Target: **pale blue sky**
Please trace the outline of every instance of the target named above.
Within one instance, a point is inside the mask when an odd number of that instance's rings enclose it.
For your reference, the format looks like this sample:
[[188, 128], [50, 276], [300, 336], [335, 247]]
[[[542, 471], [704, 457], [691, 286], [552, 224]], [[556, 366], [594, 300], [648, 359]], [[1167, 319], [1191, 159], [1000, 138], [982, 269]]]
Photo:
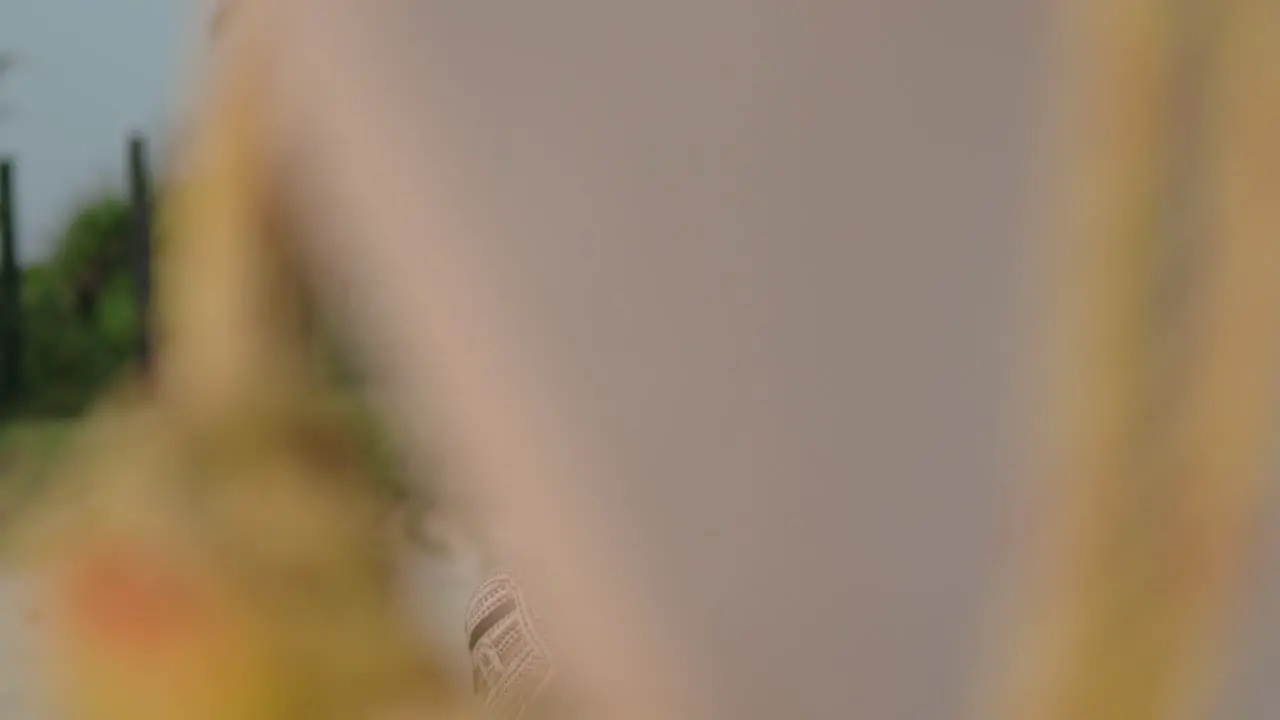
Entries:
[[9, 111], [0, 121], [0, 155], [16, 156], [18, 164], [18, 197], [20, 248], [26, 260], [41, 255], [77, 201], [123, 183], [125, 144], [130, 131], [143, 130], [159, 144], [179, 111], [195, 45], [206, 4], [200, 0], [0, 0], [0, 50], [16, 52], [19, 62], [0, 82], [0, 101]]

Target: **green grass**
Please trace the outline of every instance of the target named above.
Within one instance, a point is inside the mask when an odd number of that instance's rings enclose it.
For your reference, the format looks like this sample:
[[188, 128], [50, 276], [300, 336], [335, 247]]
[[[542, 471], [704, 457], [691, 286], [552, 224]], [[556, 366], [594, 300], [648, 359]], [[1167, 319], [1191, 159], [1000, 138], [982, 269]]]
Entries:
[[11, 515], [30, 495], [39, 485], [52, 465], [74, 422], [69, 420], [16, 420], [0, 424], [0, 524], [6, 524]]
[[68, 433], [73, 421], [67, 420], [17, 420], [0, 425], [0, 461], [16, 462], [23, 466], [28, 466], [33, 463], [38, 465], [50, 459]]

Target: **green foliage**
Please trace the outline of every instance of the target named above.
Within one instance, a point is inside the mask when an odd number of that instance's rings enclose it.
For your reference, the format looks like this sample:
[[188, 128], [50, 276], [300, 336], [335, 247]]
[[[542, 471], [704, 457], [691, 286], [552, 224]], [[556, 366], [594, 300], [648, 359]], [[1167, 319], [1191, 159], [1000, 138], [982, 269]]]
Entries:
[[56, 420], [52, 421], [28, 421], [0, 424], [0, 513], [0, 534], [9, 529], [6, 522], [12, 519], [18, 509], [37, 492], [57, 460], [73, 425], [68, 421]]
[[122, 266], [124, 261], [130, 224], [130, 208], [122, 198], [108, 196], [82, 207], [72, 218], [56, 246], [50, 263], [65, 280], [75, 281], [87, 274]]
[[86, 205], [72, 217], [48, 262], [25, 268], [21, 302], [25, 342], [26, 393], [20, 409], [23, 415], [53, 417], [77, 415], [134, 359], [141, 322], [128, 265], [129, 206], [119, 198], [107, 197]]
[[105, 282], [99, 295], [95, 317], [96, 325], [102, 341], [117, 357], [128, 358], [136, 351], [137, 340], [142, 330], [142, 319], [133, 279], [127, 271], [117, 271]]

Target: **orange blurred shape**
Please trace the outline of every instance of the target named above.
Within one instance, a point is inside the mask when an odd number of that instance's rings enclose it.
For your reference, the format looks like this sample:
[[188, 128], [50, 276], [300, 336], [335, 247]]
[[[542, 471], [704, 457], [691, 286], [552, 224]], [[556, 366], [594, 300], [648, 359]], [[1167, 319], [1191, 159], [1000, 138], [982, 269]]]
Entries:
[[130, 539], [116, 538], [91, 542], [67, 562], [56, 576], [54, 591], [56, 639], [62, 648], [55, 677], [69, 682], [62, 696], [70, 705], [71, 717], [93, 720], [215, 720], [278, 717], [267, 697], [273, 692], [269, 673], [263, 672], [261, 645], [246, 613], [236, 611], [236, 605], [207, 569], [165, 548], [149, 547]]

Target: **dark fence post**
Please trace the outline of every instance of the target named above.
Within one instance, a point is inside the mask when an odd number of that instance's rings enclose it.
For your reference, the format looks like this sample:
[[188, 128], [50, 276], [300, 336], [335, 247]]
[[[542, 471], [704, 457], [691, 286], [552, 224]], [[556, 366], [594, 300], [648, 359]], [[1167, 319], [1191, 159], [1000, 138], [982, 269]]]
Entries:
[[7, 159], [0, 163], [0, 398], [11, 407], [21, 396], [23, 389], [23, 348], [21, 306], [21, 278], [17, 254], [16, 219], [14, 183], [14, 163]]
[[129, 179], [132, 218], [131, 246], [129, 254], [134, 275], [141, 326], [139, 340], [139, 358], [144, 370], [149, 370], [152, 358], [151, 293], [152, 276], [152, 188], [146, 141], [143, 136], [136, 134], [130, 138], [128, 153]]

